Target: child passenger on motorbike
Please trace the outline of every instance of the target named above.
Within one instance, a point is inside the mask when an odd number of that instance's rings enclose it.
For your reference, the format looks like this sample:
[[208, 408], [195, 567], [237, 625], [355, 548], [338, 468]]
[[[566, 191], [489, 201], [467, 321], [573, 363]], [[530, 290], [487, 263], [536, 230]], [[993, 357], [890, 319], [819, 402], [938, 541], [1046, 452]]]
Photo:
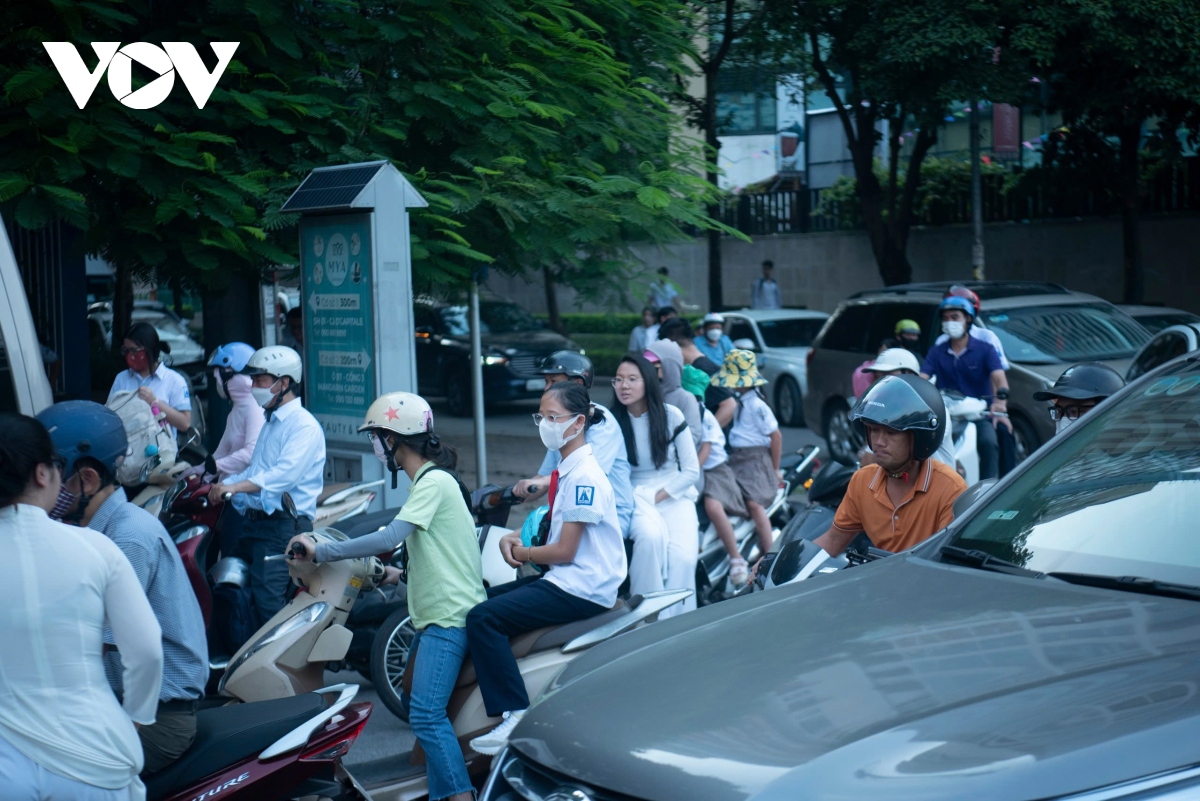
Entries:
[[511, 649], [509, 637], [543, 627], [563, 624], [595, 616], [613, 607], [628, 568], [613, 490], [584, 436], [588, 427], [598, 421], [587, 390], [579, 383], [562, 382], [551, 385], [542, 396], [539, 414], [535, 415], [543, 445], [561, 453], [562, 460], [551, 476], [549, 523], [545, 544], [523, 545], [520, 534], [507, 534], [499, 544], [505, 560], [515, 568], [526, 562], [547, 566], [544, 576], [521, 579], [489, 590], [489, 598], [467, 615], [467, 634], [479, 685], [488, 716], [505, 718], [494, 730], [471, 741], [473, 750], [488, 755], [500, 752], [530, 703], [522, 677]]
[[[345, 542], [317, 544], [304, 533], [293, 538], [288, 547], [298, 544], [305, 550], [302, 558], [319, 562], [365, 557], [393, 550], [406, 540], [408, 550], [407, 599], [412, 622], [417, 634], [410, 651], [414, 660], [409, 722], [426, 755], [430, 798], [469, 801], [474, 793], [461, 750], [446, 710], [467, 652], [467, 613], [486, 598], [483, 586], [481, 557], [473, 518], [456, 474], [456, 451], [442, 443], [434, 432], [432, 412], [426, 400], [410, 393], [399, 392], [382, 395], [371, 406], [359, 431], [368, 434], [376, 455], [395, 476], [402, 469], [412, 482], [410, 493], [396, 519], [381, 531]], [[398, 581], [398, 572], [388, 567], [387, 583]]]

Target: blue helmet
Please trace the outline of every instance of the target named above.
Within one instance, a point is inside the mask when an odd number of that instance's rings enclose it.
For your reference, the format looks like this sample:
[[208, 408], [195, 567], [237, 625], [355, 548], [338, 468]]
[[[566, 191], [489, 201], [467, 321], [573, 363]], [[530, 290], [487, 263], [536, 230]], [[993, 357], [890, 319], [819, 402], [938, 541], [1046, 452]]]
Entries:
[[248, 344], [241, 342], [233, 342], [218, 347], [213, 353], [208, 362], [208, 366], [231, 370], [236, 373], [243, 370], [256, 349]]
[[975, 308], [970, 301], [965, 298], [957, 296], [952, 296], [944, 299], [938, 308], [939, 316], [942, 311], [949, 310], [958, 310], [963, 312], [973, 319], [977, 316]]
[[128, 441], [123, 422], [115, 412], [103, 405], [90, 401], [64, 401], [48, 407], [35, 417], [48, 429], [55, 451], [66, 460], [63, 476], [70, 476], [74, 471], [76, 461], [82, 457], [88, 457], [100, 463], [113, 477], [128, 451]]

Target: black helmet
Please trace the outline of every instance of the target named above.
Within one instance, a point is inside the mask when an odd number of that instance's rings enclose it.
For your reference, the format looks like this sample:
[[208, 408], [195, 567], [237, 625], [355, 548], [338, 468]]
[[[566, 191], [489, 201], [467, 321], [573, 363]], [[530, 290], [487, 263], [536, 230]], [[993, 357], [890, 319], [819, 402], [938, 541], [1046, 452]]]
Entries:
[[542, 375], [564, 374], [571, 378], [577, 378], [581, 380], [584, 387], [590, 389], [592, 385], [594, 376], [594, 368], [590, 359], [578, 352], [567, 350], [563, 350], [554, 353], [546, 358], [540, 371]]
[[1085, 400], [1095, 398], [1106, 398], [1120, 390], [1126, 384], [1121, 376], [1113, 369], [1103, 364], [1095, 362], [1085, 362], [1070, 366], [1061, 374], [1051, 389], [1034, 393], [1033, 398], [1037, 401], [1045, 401], [1060, 398], [1075, 400]]
[[913, 432], [913, 459], [925, 460], [934, 454], [943, 441], [947, 423], [945, 405], [937, 389], [927, 380], [911, 375], [887, 376], [875, 384], [862, 396], [851, 411], [849, 419], [861, 436], [866, 439], [865, 423], [871, 423], [899, 431]]

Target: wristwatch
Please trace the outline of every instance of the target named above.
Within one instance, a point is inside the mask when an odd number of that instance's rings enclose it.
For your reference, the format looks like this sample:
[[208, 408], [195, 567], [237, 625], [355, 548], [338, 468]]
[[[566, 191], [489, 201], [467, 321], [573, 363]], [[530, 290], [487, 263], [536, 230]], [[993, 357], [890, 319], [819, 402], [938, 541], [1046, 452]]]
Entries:
[[1001, 388], [996, 391], [995, 395], [995, 399], [1002, 401], [1007, 401], [1009, 397], [1009, 388]]

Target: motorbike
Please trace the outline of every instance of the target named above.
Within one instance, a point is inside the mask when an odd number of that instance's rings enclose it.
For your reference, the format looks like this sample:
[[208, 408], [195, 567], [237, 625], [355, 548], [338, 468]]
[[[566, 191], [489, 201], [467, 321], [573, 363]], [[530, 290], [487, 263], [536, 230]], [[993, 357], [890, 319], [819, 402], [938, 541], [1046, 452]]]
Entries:
[[[697, 605], [703, 606], [733, 597], [735, 589], [729, 580], [731, 560], [714, 524], [709, 523], [700, 536], [700, 551], [696, 571]], [[780, 528], [787, 524], [792, 512], [788, 500], [793, 488], [805, 482], [817, 464], [820, 450], [817, 446], [807, 446], [781, 464], [783, 475], [780, 486], [767, 512], [775, 528], [774, 538], [780, 537]], [[751, 518], [730, 517], [739, 551], [750, 565], [761, 555], [756, 526]]]
[[980, 463], [978, 447], [978, 435], [976, 426], [987, 421], [988, 405], [983, 399], [968, 398], [956, 392], [943, 391], [942, 395], [952, 429], [952, 439], [956, 468], [969, 487], [979, 482], [980, 476]]

